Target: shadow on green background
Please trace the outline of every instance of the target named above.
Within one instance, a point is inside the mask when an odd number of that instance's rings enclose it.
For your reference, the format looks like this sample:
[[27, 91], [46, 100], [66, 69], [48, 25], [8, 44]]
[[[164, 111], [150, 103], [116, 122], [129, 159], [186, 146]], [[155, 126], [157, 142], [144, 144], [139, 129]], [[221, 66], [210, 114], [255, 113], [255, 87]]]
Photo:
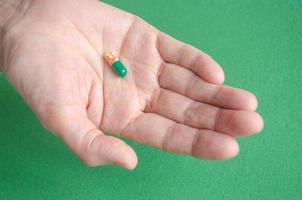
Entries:
[[77, 160], [61, 141], [43, 129], [34, 115], [20, 97], [0, 74], [0, 199], [171, 199], [175, 200], [188, 199], [275, 199], [302, 199], [302, 104], [302, 1], [272, 1], [229, 0], [231, 1], [190, 0], [163, 1], [157, 0], [106, 0], [111, 4], [140, 16], [158, 28], [211, 54], [225, 69], [227, 84], [244, 88], [254, 92], [259, 100], [259, 111], [264, 117], [266, 126], [263, 134], [240, 140], [241, 152], [239, 156], [229, 161], [202, 161], [186, 156], [176, 156], [128, 141], [138, 154], [140, 165], [133, 171], [127, 171], [117, 167], [87, 168]]

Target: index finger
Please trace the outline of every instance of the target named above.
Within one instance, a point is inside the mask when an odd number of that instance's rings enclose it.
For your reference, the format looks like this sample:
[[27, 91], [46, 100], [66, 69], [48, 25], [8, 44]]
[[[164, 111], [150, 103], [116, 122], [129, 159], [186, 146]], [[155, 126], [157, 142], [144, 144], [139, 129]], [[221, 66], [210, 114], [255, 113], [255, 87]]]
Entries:
[[210, 83], [217, 84], [222, 84], [224, 81], [224, 73], [221, 67], [207, 54], [194, 47], [179, 41], [164, 33], [159, 33], [158, 40], [158, 50], [161, 57], [165, 62], [175, 64], [185, 68], [188, 68], [204, 80]]

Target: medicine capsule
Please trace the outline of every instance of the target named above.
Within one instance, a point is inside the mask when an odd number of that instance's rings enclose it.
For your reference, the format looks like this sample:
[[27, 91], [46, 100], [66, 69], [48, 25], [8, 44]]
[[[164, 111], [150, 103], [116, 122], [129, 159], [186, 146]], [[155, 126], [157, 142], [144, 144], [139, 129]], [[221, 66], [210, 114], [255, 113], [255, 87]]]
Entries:
[[112, 53], [106, 53], [105, 55], [105, 59], [106, 61], [112, 68], [115, 72], [116, 74], [122, 78], [126, 76], [128, 72], [123, 63]]

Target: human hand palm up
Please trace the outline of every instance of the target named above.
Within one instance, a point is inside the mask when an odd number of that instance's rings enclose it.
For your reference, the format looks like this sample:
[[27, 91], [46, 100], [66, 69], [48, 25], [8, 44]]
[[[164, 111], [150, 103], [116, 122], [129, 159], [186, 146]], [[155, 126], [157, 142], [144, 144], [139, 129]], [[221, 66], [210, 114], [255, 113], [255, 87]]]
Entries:
[[[222, 70], [211, 57], [193, 47], [182, 43], [161, 32], [135, 16], [94, 0], [80, 1], [69, 0], [63, 2], [49, 0], [47, 1], [32, 1], [23, 16], [12, 25], [5, 38], [4, 71], [8, 79], [17, 89], [38, 116], [44, 126], [62, 139], [82, 161], [91, 166], [112, 163], [128, 168], [135, 168], [137, 161], [134, 151], [122, 140], [104, 133], [130, 138], [140, 143], [147, 144], [174, 153], [189, 154], [202, 159], [227, 159], [237, 155], [239, 148], [234, 136], [248, 135], [261, 131], [263, 124], [261, 117], [255, 112], [257, 105], [256, 98], [248, 91], [223, 86], [224, 75]], [[118, 77], [103, 59], [105, 52], [113, 52], [117, 54], [128, 69], [128, 75], [124, 78]]]

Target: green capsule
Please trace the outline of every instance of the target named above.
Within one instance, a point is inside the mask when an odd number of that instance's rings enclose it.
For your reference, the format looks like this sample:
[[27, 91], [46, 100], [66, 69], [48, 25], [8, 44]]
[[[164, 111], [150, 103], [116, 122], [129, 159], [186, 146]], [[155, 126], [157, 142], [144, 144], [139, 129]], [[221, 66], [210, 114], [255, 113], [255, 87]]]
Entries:
[[112, 65], [113, 70], [115, 71], [118, 76], [122, 77], [122, 78], [126, 76], [128, 72], [127, 70], [121, 61], [117, 59], [117, 61], [116, 59]]

